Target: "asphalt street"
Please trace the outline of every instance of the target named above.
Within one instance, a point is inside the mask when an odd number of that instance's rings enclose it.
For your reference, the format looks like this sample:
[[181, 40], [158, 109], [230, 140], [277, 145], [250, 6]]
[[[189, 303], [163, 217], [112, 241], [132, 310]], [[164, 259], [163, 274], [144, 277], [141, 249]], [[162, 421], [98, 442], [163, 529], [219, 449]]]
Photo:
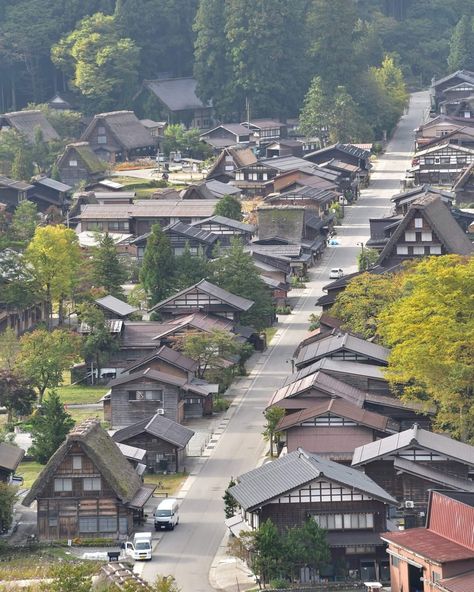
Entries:
[[399, 191], [400, 183], [410, 162], [414, 136], [413, 130], [422, 122], [428, 106], [428, 92], [412, 94], [409, 111], [402, 119], [384, 155], [377, 159], [369, 188], [363, 191], [356, 205], [347, 207], [343, 226], [337, 228], [338, 246], [328, 247], [319, 265], [310, 271], [310, 279], [299, 300], [293, 313], [287, 317], [280, 317], [279, 328], [270, 348], [261, 355], [253, 371], [244, 381], [232, 416], [209, 457], [203, 464], [199, 474], [194, 477], [180, 509], [180, 523], [174, 531], [163, 535], [152, 561], [138, 568], [144, 578], [151, 581], [159, 574], [174, 576], [182, 592], [209, 592], [212, 588], [209, 582], [209, 570], [225, 531], [222, 496], [231, 478], [254, 468], [266, 449], [261, 435], [263, 428], [263, 411], [273, 391], [280, 386], [282, 380], [291, 370], [290, 360], [297, 345], [307, 333], [309, 315], [316, 311], [315, 302], [322, 293], [322, 286], [329, 282], [329, 268], [341, 266], [347, 274], [356, 270], [356, 257], [361, 248], [357, 243], [365, 243], [369, 235], [368, 218], [384, 216], [391, 211], [390, 197]]

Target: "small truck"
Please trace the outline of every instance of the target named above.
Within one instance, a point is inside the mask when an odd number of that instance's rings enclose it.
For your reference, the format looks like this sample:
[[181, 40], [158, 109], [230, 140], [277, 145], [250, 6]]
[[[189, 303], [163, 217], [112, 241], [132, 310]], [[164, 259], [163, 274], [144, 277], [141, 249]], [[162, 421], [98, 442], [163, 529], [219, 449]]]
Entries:
[[136, 561], [141, 560], [152, 560], [152, 532], [141, 532], [135, 534], [132, 542], [129, 541], [125, 543], [125, 553]]

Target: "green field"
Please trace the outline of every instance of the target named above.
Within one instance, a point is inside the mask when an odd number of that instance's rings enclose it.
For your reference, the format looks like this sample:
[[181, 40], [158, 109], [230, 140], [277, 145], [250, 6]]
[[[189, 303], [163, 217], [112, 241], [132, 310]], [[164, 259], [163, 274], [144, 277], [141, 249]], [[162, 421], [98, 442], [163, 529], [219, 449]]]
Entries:
[[188, 475], [184, 473], [179, 473], [175, 474], [169, 474], [165, 475], [161, 474], [145, 474], [144, 479], [144, 483], [150, 483], [158, 486], [155, 491], [155, 495], [159, 496], [165, 493], [169, 496], [172, 496], [176, 494], [182, 486]]
[[34, 461], [23, 461], [18, 467], [15, 474], [22, 476], [24, 480], [23, 487], [29, 489], [32, 485], [43, 468], [44, 466]]
[[109, 389], [105, 387], [100, 387], [76, 385], [67, 385], [59, 387], [56, 389], [61, 399], [64, 404], [89, 404], [98, 403], [99, 401]]

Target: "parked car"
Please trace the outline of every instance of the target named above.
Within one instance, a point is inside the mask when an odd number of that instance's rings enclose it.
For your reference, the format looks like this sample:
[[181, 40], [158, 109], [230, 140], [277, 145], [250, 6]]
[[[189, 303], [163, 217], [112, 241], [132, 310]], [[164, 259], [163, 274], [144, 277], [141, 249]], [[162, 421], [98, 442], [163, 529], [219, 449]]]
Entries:
[[156, 509], [154, 515], [154, 520], [155, 530], [158, 530], [162, 528], [173, 530], [175, 526], [179, 523], [179, 508], [178, 501], [173, 498], [168, 498], [163, 500]]
[[338, 279], [343, 277], [344, 275], [344, 273], [343, 269], [339, 268], [332, 268], [330, 271], [329, 275], [329, 279]]

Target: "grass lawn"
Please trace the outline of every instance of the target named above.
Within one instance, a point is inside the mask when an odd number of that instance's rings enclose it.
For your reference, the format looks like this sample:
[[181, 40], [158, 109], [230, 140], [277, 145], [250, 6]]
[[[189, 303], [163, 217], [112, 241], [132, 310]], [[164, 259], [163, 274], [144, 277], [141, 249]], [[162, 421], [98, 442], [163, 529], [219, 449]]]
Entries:
[[23, 461], [19, 466], [15, 474], [22, 476], [24, 480], [24, 486], [22, 487], [30, 489], [33, 483], [36, 479], [38, 475], [45, 466], [33, 461]]
[[177, 493], [186, 479], [188, 475], [184, 473], [179, 473], [175, 474], [169, 474], [165, 475], [161, 474], [145, 474], [143, 482], [157, 485], [155, 492], [156, 495], [167, 493], [171, 497]]
[[77, 385], [67, 385], [56, 388], [61, 400], [65, 404], [86, 404], [97, 403], [105, 394], [109, 389], [105, 387], [100, 387]]
[[272, 339], [276, 333], [278, 329], [277, 328], [272, 326], [273, 327], [268, 327], [264, 330], [266, 335], [267, 345], [269, 345]]
[[102, 422], [104, 421], [102, 409], [84, 409], [68, 408], [67, 410], [76, 423], [80, 423], [82, 421], [91, 417], [95, 418], [96, 417]]

